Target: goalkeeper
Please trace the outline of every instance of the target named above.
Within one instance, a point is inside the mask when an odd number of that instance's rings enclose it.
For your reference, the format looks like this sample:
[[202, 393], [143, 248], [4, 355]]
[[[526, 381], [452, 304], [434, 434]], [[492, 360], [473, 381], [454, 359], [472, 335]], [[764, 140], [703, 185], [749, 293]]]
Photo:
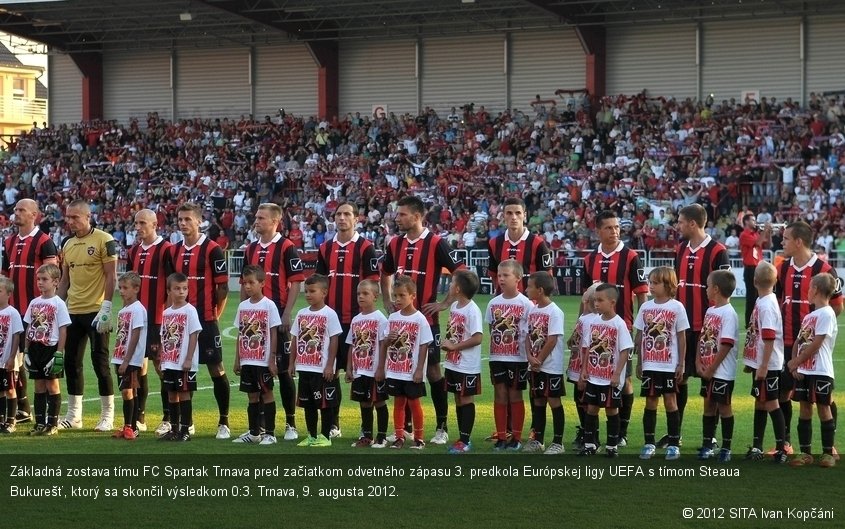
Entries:
[[35, 416], [35, 425], [29, 435], [55, 435], [58, 431], [58, 420], [61, 404], [61, 392], [59, 380], [63, 375], [64, 360], [63, 353], [66, 341], [68, 327], [72, 322], [64, 301], [55, 294], [61, 273], [58, 267], [52, 263], [40, 266], [36, 273], [36, 283], [41, 295], [31, 302], [24, 316], [24, 321], [28, 326], [25, 338], [24, 355], [24, 363], [35, 386], [34, 404]]
[[114, 424], [114, 402], [113, 379], [111, 375], [108, 344], [112, 325], [111, 302], [115, 290], [117, 262], [117, 244], [109, 234], [92, 226], [89, 204], [83, 200], [73, 200], [67, 207], [65, 214], [65, 223], [71, 234], [61, 246], [62, 276], [58, 291], [59, 296], [66, 300], [71, 322], [67, 331], [66, 372], [68, 392], [68, 407], [66, 416], [59, 423], [60, 428], [82, 429], [82, 403], [84, 386], [83, 373], [83, 360], [86, 343], [90, 340], [91, 360], [97, 378], [101, 405], [100, 419], [95, 427], [96, 431], [112, 431]]

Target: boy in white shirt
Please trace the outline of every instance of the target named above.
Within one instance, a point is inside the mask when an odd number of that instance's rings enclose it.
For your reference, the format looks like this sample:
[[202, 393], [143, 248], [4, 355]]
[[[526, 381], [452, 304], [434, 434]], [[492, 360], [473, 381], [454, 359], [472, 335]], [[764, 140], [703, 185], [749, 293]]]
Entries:
[[21, 317], [17, 310], [8, 303], [14, 290], [14, 283], [6, 277], [0, 277], [0, 417], [0, 434], [10, 434], [16, 431], [17, 397], [15, 387], [18, 372], [17, 353], [23, 329]]
[[576, 428], [576, 435], [573, 445], [575, 449], [580, 451], [583, 447], [584, 441], [583, 429], [585, 424], [586, 406], [584, 395], [585, 382], [581, 380], [582, 355], [581, 350], [584, 330], [588, 327], [589, 323], [596, 315], [594, 304], [594, 298], [596, 289], [600, 283], [592, 283], [582, 295], [581, 306], [581, 314], [578, 319], [567, 344], [570, 349], [570, 359], [567, 369], [567, 378], [573, 385], [573, 398], [580, 423]]
[[112, 360], [114, 365], [123, 401], [124, 427], [115, 431], [112, 437], [133, 440], [138, 436], [137, 423], [139, 415], [138, 400], [135, 395], [140, 386], [139, 375], [144, 362], [147, 340], [147, 311], [138, 299], [141, 283], [141, 277], [136, 272], [127, 272], [118, 279], [118, 289], [124, 305], [117, 315], [117, 330]]
[[473, 271], [459, 270], [453, 273], [450, 288], [450, 297], [456, 300], [450, 307], [449, 323], [445, 337], [441, 342], [441, 349], [446, 352], [445, 375], [447, 390], [455, 395], [456, 415], [460, 438], [448, 451], [451, 455], [469, 452], [471, 448], [470, 436], [475, 422], [475, 411], [474, 395], [481, 395], [481, 346], [483, 334], [482, 318], [480, 309], [472, 299], [479, 289], [479, 279]]
[[[276, 359], [278, 328], [281, 324], [281, 317], [275, 304], [263, 294], [266, 273], [263, 267], [255, 265], [245, 265], [241, 275], [241, 287], [247, 298], [239, 304], [234, 324], [238, 329], [234, 370], [235, 374], [240, 375], [240, 391], [248, 394], [248, 402], [247, 411], [249, 430], [232, 441], [236, 443], [256, 443], [262, 445], [276, 444], [275, 430], [276, 426], [276, 408], [273, 391], [274, 380], [278, 373]], [[263, 411], [265, 432], [261, 436], [261, 415]]]

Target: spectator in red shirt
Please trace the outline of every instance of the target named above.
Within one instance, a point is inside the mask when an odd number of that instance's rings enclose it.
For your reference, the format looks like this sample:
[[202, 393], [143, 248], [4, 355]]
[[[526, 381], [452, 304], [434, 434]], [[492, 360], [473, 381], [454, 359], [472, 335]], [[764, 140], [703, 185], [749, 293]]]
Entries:
[[766, 225], [762, 231], [758, 230], [755, 215], [748, 213], [742, 217], [743, 230], [740, 236], [740, 249], [743, 265], [743, 271], [746, 293], [745, 322], [746, 329], [748, 328], [756, 301], [758, 297], [758, 292], [754, 285], [754, 275], [756, 267], [763, 259], [762, 252], [764, 247], [770, 247], [772, 234], [771, 225]]

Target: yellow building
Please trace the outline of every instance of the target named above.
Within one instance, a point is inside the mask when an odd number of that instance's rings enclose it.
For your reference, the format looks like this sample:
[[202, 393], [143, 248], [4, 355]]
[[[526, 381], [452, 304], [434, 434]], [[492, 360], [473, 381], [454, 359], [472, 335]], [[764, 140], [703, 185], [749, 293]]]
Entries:
[[4, 140], [8, 141], [12, 135], [16, 135], [24, 131], [30, 131], [33, 127], [33, 123], [37, 123], [39, 127], [47, 120], [47, 88], [39, 79], [44, 72], [42, 67], [25, 65], [4, 45], [0, 43], [0, 134]]

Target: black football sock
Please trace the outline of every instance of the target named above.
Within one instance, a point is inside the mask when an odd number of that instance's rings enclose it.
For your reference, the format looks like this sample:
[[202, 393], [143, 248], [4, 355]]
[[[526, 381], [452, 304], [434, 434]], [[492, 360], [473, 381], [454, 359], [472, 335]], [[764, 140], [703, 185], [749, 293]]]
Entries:
[[34, 398], [35, 420], [36, 425], [46, 425], [47, 401], [47, 392], [36, 392]]
[[797, 422], [797, 427], [800, 449], [801, 453], [812, 454], [812, 419], [805, 419], [799, 418]]
[[787, 444], [791, 442], [791, 437], [790, 433], [792, 416], [793, 409], [791, 401], [780, 402], [780, 408], [782, 412], [784, 421], [784, 440]]
[[[6, 423], [8, 418], [7, 402], [7, 398], [4, 393], [4, 395], [0, 396], [0, 423]], [[14, 418], [14, 415], [11, 416]]]
[[762, 450], [767, 420], [767, 413], [765, 410], [755, 409], [754, 414], [752, 447]]
[[13, 426], [16, 422], [16, 416], [18, 408], [18, 402], [19, 402], [17, 398], [12, 397], [7, 399], [7, 416], [6, 423]]
[[445, 387], [446, 382], [444, 377], [439, 380], [430, 383], [432, 401], [435, 409], [436, 423], [436, 428], [448, 431], [448, 426], [447, 422], [448, 414], [448, 394]]
[[832, 418], [834, 422], [834, 426], [836, 426], [838, 421], [837, 420], [837, 407], [835, 402], [831, 402], [830, 404], [830, 408], [832, 416]]
[[178, 433], [180, 430], [180, 402], [168, 402], [169, 414], [170, 421], [171, 427], [171, 431]]
[[822, 443], [822, 450], [824, 454], [832, 454], [834, 443], [835, 432], [836, 428], [835, 423], [832, 418], [831, 420], [821, 422], [820, 426]]
[[62, 398], [60, 393], [57, 394], [49, 395], [47, 399], [47, 424], [56, 427], [58, 424], [58, 418], [60, 413]]
[[309, 406], [304, 409], [305, 415], [306, 427], [308, 431], [310, 437], [316, 438], [318, 425], [319, 413], [318, 409], [311, 406]]
[[565, 418], [563, 406], [551, 407], [551, 413], [553, 421], [553, 443], [562, 445], [563, 434], [565, 425]]
[[633, 393], [622, 395], [622, 406], [619, 411], [620, 421], [620, 429], [619, 433], [620, 437], [624, 437], [627, 438], [628, 428], [632, 412], [634, 397]]
[[295, 415], [296, 409], [296, 388], [294, 379], [287, 373], [279, 374], [279, 387], [282, 406], [285, 412], [285, 416], [286, 424], [293, 428], [297, 427]]
[[137, 424], [138, 424], [141, 413], [138, 399], [134, 398], [133, 414], [131, 426], [136, 433], [138, 432]]
[[715, 416], [704, 415], [702, 420], [703, 430], [703, 439], [702, 446], [708, 448], [712, 446], [712, 440], [716, 434], [717, 417]]
[[579, 426], [583, 429], [585, 425], [586, 412], [585, 407], [580, 405], [576, 404], [576, 409], [579, 421]]
[[461, 421], [461, 425], [459, 429], [460, 439], [462, 441], [466, 444], [470, 443], [471, 434], [474, 426], [476, 411], [475, 403], [471, 402], [462, 406], [462, 411], [463, 417]]
[[254, 436], [259, 435], [260, 431], [260, 419], [259, 415], [261, 406], [259, 402], [249, 402], [247, 406], [248, 423], [249, 427], [249, 433]]
[[385, 438], [386, 438], [389, 420], [389, 414], [387, 406], [383, 404], [383, 406], [376, 407], [377, 430], [377, 435], [376, 439], [379, 443], [384, 442]]
[[136, 399], [130, 399], [128, 400], [124, 399], [122, 405], [123, 405], [124, 425], [128, 425], [131, 426], [133, 422], [134, 408], [135, 403]]
[[722, 444], [722, 448], [726, 450], [730, 450], [731, 448], [732, 439], [735, 421], [733, 415], [728, 417], [722, 417], [721, 420]]
[[170, 422], [170, 410], [168, 392], [163, 384], [160, 393], [163, 411], [162, 422]]
[[146, 404], [149, 392], [149, 388], [148, 375], [139, 375], [139, 387], [136, 393], [136, 397], [138, 410], [138, 414], [135, 419], [138, 422], [145, 422], [145, 414]]
[[668, 446], [679, 446], [680, 438], [680, 417], [678, 411], [676, 410], [671, 412], [666, 412], [667, 427], [668, 435]]
[[534, 439], [543, 445], [544, 439], [544, 433], [546, 426], [547, 417], [546, 416], [546, 407], [545, 403], [541, 405], [532, 402], [532, 427], [534, 430]]
[[619, 441], [620, 421], [619, 413], [607, 417], [606, 423], [607, 427], [607, 447], [616, 447]]
[[192, 400], [190, 399], [179, 401], [180, 425], [180, 433], [184, 434], [188, 434], [189, 428], [193, 423], [192, 412]]
[[223, 374], [222, 376], [212, 378], [214, 395], [217, 402], [219, 414], [219, 419], [218, 424], [228, 426], [228, 418], [230, 398], [230, 390], [229, 381], [227, 375]]
[[685, 383], [678, 386], [677, 403], [678, 410], [679, 414], [679, 431], [681, 430], [683, 425], [684, 411], [687, 404], [688, 398], [688, 384]]
[[361, 412], [362, 424], [361, 428], [362, 432], [362, 436], [368, 439], [373, 439], [374, 408], [371, 406], [367, 407], [361, 407]]
[[275, 436], [277, 408], [275, 400], [271, 402], [260, 404], [264, 415], [264, 425], [266, 434]]
[[[643, 416], [643, 428], [645, 444], [655, 445], [655, 434], [657, 415], [657, 409], [649, 409], [645, 408]], [[668, 422], [668, 411], [667, 413], [667, 424]]]
[[597, 436], [598, 416], [587, 413], [585, 416], [584, 431], [584, 444], [592, 444], [596, 447], [598, 445]]
[[456, 422], [457, 424], [459, 435], [463, 432], [462, 424], [463, 422], [463, 406], [456, 404], [455, 407]]
[[16, 384], [16, 393], [18, 401], [18, 409], [27, 414], [31, 414], [30, 403], [29, 405], [27, 388], [28, 382], [28, 374], [25, 369], [21, 369]]
[[334, 413], [334, 407], [328, 407], [321, 410], [321, 434], [328, 439], [330, 438], [330, 433], [335, 422]]
[[769, 412], [769, 416], [771, 417], [774, 435], [776, 443], [776, 450], [783, 451], [785, 444], [785, 423], [783, 414], [780, 408], [778, 408], [773, 411]]

